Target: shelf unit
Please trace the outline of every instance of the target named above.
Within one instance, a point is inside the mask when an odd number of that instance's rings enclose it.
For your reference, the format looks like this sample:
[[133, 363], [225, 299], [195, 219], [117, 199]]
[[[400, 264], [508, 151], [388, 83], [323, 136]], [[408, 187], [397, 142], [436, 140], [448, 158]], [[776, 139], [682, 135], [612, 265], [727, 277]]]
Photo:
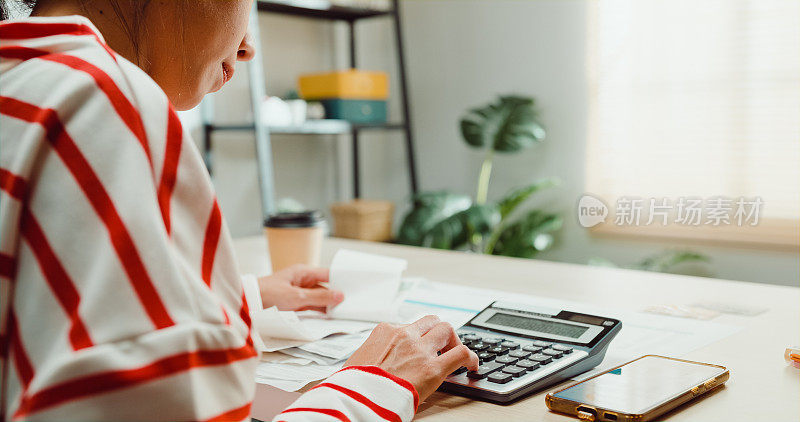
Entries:
[[255, 134], [256, 157], [263, 218], [267, 217], [275, 208], [273, 169], [270, 134], [335, 135], [351, 134], [353, 165], [352, 173], [354, 198], [359, 198], [361, 193], [359, 138], [363, 131], [404, 131], [410, 187], [412, 194], [417, 194], [418, 186], [414, 153], [414, 142], [410, 118], [407, 80], [398, 0], [392, 0], [392, 9], [382, 10], [331, 5], [327, 1], [295, 3], [272, 0], [257, 0], [250, 18], [250, 29], [253, 36], [256, 50], [261, 51], [257, 12], [274, 13], [330, 21], [346, 22], [349, 29], [350, 68], [357, 68], [356, 35], [356, 24], [359, 20], [378, 17], [392, 17], [396, 43], [395, 47], [398, 60], [402, 121], [377, 124], [355, 124], [342, 120], [327, 119], [307, 122], [301, 125], [284, 127], [267, 126], [260, 123], [260, 104], [265, 95], [265, 80], [262, 60], [258, 59], [248, 62], [251, 103], [254, 121], [246, 124], [218, 125], [214, 123], [213, 102], [209, 99], [202, 104], [203, 137], [202, 144], [204, 159], [209, 172], [213, 172], [212, 161], [212, 138], [214, 133], [222, 131], [249, 131]]

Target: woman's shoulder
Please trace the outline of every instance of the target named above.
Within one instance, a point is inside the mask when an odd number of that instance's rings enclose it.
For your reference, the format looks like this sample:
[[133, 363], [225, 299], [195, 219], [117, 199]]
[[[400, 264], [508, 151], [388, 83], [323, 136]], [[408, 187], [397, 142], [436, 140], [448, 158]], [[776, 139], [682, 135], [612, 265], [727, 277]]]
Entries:
[[149, 114], [165, 114], [169, 106], [166, 96], [160, 88], [144, 71], [109, 48], [102, 36], [87, 18], [79, 16], [50, 18], [28, 18], [0, 23], [0, 77], [3, 87], [2, 95], [40, 106], [61, 110], [82, 106], [96, 97], [104, 98], [116, 112], [138, 112], [146, 122]]
[[[163, 91], [144, 71], [109, 48], [100, 34], [88, 19], [77, 16], [52, 18], [31, 18], [0, 23], [0, 118], [14, 117], [5, 128], [24, 130], [22, 121], [33, 123], [36, 112], [52, 110], [57, 118], [79, 145], [91, 147], [103, 144], [107, 140], [130, 136], [147, 151], [163, 151], [171, 110], [169, 101]], [[23, 107], [29, 115], [21, 115]]]

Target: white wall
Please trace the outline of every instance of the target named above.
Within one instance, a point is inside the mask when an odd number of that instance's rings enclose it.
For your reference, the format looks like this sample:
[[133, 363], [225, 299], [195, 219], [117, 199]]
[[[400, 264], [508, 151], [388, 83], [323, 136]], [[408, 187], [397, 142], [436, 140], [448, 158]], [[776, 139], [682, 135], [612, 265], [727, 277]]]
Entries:
[[[583, 263], [597, 255], [625, 265], [669, 247], [689, 247], [711, 256], [716, 275], [723, 278], [797, 285], [800, 274], [797, 252], [766, 251], [698, 245], [609, 239], [590, 236], [573, 218], [574, 203], [583, 192], [587, 123], [586, 48], [586, 0], [404, 0], [402, 5], [419, 173], [423, 189], [450, 189], [472, 194], [482, 156], [462, 143], [457, 126], [460, 114], [469, 107], [483, 104], [501, 93], [517, 93], [535, 96], [549, 135], [544, 144], [514, 156], [504, 156], [497, 158], [489, 196], [496, 197], [514, 187], [543, 176], [558, 176], [563, 186], [542, 196], [537, 205], [564, 212], [568, 219], [556, 248], [541, 257], [552, 260]], [[350, 196], [350, 145], [347, 137], [274, 137], [273, 142], [278, 197], [291, 196], [314, 208], [326, 209], [329, 202]], [[277, 16], [261, 16], [269, 94], [281, 95], [294, 86], [296, 73], [346, 67], [346, 31], [342, 25]], [[255, 233], [260, 229], [252, 140], [248, 135], [218, 136], [216, 181], [224, 212], [235, 235]], [[409, 195], [402, 138], [397, 134], [373, 134], [362, 140], [364, 197], [394, 200], [403, 210]], [[394, 70], [393, 39], [388, 20], [376, 19], [359, 24], [360, 68]], [[236, 82], [217, 97], [219, 114], [235, 119], [247, 118], [245, 75], [239, 74]], [[396, 96], [390, 104], [392, 115], [397, 116]], [[396, 80], [391, 91], [397, 93]]]

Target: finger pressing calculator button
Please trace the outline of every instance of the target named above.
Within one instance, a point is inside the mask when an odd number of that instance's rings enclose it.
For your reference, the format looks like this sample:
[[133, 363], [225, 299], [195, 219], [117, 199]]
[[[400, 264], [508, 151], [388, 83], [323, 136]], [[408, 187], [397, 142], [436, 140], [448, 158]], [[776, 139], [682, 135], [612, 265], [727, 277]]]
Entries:
[[500, 346], [504, 347], [508, 349], [516, 349], [520, 347], [520, 346], [518, 343], [510, 341], [504, 341], [500, 343]]
[[527, 358], [530, 360], [539, 363], [540, 365], [544, 365], [549, 363], [553, 360], [552, 359], [551, 357], [540, 353], [541, 354], [535, 354]]
[[518, 361], [520, 359], [509, 356], [501, 356], [495, 359], [496, 364], [497, 363], [505, 365], [512, 365]]
[[473, 342], [468, 345], [469, 348], [474, 351], [477, 352], [483, 351], [489, 348], [489, 345], [486, 344], [480, 341], [476, 341], [478, 342]]
[[522, 350], [511, 350], [508, 355], [512, 357], [514, 357], [522, 359], [526, 358], [531, 355], [531, 352], [526, 351]]
[[522, 350], [533, 353], [537, 353], [541, 351], [542, 349], [542, 347], [535, 346], [531, 345], [526, 346], [522, 347]]
[[554, 358], [555, 359], [562, 357], [562, 352], [554, 349], [545, 349], [542, 353], [542, 354], [550, 356]]
[[534, 341], [532, 344], [537, 347], [544, 348], [545, 348], [549, 347], [552, 343], [545, 342], [541, 341]]
[[495, 357], [495, 355], [491, 353], [487, 352], [482, 352], [478, 354], [478, 356], [481, 362], [487, 362], [493, 360]]
[[523, 368], [516, 366], [510, 366], [502, 369], [502, 372], [505, 373], [510, 374], [515, 377], [519, 377], [525, 374], [526, 370]]
[[564, 354], [568, 354], [572, 352], [574, 350], [570, 347], [561, 345], [555, 345], [551, 347], [553, 348], [552, 349], [560, 351], [564, 353]]
[[496, 383], [503, 384], [508, 383], [514, 377], [510, 374], [509, 374], [501, 372], [497, 372], [490, 374], [488, 377], [488, 381]]
[[483, 341], [484, 343], [489, 345], [492, 346], [499, 345], [503, 340], [499, 338], [484, 338]]
[[490, 362], [479, 366], [477, 371], [469, 371], [467, 374], [468, 377], [472, 379], [481, 379], [485, 378], [490, 374], [494, 372], [503, 367], [503, 365], [492, 362]]
[[498, 355], [502, 355], [506, 353], [507, 353], [508, 349], [505, 348], [500, 346], [495, 346], [488, 349], [486, 350], [489, 352]]
[[466, 367], [460, 367], [451, 373], [450, 375], [457, 375], [462, 373], [468, 370], [467, 369]]
[[467, 334], [463, 336], [462, 341], [470, 342], [479, 340], [481, 339], [478, 335], [472, 334]]
[[516, 366], [523, 368], [529, 371], [535, 370], [536, 369], [540, 366], [539, 363], [530, 360], [524, 359], [524, 360], [517, 361]]

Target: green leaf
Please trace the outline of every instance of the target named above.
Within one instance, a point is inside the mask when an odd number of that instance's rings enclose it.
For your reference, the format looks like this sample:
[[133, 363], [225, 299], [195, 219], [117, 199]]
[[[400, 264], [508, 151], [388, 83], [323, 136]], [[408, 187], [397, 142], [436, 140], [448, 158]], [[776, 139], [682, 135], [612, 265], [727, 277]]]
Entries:
[[486, 235], [500, 222], [500, 213], [494, 205], [473, 205], [467, 209], [456, 213], [436, 224], [424, 237], [423, 245], [440, 249], [458, 249], [468, 245], [475, 235]]
[[421, 246], [425, 236], [431, 228], [444, 219], [458, 212], [470, 208], [471, 200], [467, 195], [459, 195], [444, 191], [435, 192], [424, 192], [415, 196], [412, 208], [402, 221], [396, 240], [397, 243], [416, 246]]
[[702, 254], [687, 250], [668, 250], [646, 258], [632, 267], [634, 269], [657, 272], [674, 272], [677, 266], [687, 263], [706, 262], [710, 262], [710, 258]]
[[591, 266], [596, 266], [614, 268], [618, 268], [617, 264], [605, 258], [599, 257], [593, 257], [589, 259], [587, 264]]
[[500, 234], [491, 253], [495, 255], [528, 258], [532, 258], [540, 252], [549, 249], [553, 243], [553, 233], [561, 228], [563, 224], [563, 219], [559, 214], [548, 213], [541, 210], [532, 210], [520, 219], [505, 227]]
[[477, 148], [489, 148], [498, 152], [515, 152], [532, 146], [542, 141], [547, 134], [538, 120], [538, 115], [532, 98], [516, 96], [501, 96], [497, 101], [484, 107], [471, 109], [462, 119], [460, 123], [462, 135], [468, 145]]
[[516, 208], [534, 194], [541, 190], [555, 186], [556, 186], [561, 182], [556, 178], [545, 178], [532, 183], [528, 185], [516, 189], [512, 191], [499, 201], [498, 206], [503, 219], [507, 218]]

